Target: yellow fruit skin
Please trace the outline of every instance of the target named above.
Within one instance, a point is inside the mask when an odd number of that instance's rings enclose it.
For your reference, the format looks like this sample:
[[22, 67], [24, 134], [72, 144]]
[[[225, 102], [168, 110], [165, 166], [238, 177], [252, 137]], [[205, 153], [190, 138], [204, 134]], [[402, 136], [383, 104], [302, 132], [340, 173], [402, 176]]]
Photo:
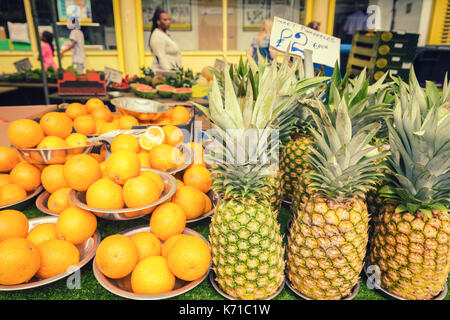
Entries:
[[[79, 262], [80, 253], [75, 245], [67, 241], [58, 239], [54, 239], [42, 243], [38, 246], [41, 256], [41, 262], [40, 267], [37, 273], [37, 277], [43, 279], [47, 279], [53, 277], [62, 273], [66, 272], [70, 266], [76, 266]], [[52, 246], [57, 243], [56, 247]], [[69, 257], [65, 256], [69, 253]]]
[[9, 238], [13, 238], [18, 237], [24, 238], [28, 235], [29, 224], [26, 215], [19, 211], [15, 210], [2, 210], [0, 213], [0, 242], [1, 242]]
[[[69, 241], [76, 245], [82, 243], [87, 240], [95, 233], [97, 226], [97, 220], [95, 215], [88, 211], [75, 207], [69, 207], [64, 210], [59, 216], [56, 225], [56, 231], [58, 238]], [[84, 231], [80, 234], [80, 230]]]
[[126, 181], [123, 187], [123, 196], [125, 204], [130, 208], [135, 208], [145, 206], [155, 202], [159, 199], [160, 192], [158, 186], [154, 183], [152, 179], [146, 176], [141, 175], [137, 177], [131, 178]]
[[122, 209], [124, 205], [121, 186], [109, 179], [101, 178], [92, 184], [88, 189], [86, 193], [86, 201], [87, 205], [94, 208], [103, 209]]
[[128, 178], [136, 177], [140, 175], [140, 161], [136, 153], [126, 150], [120, 150], [113, 153], [106, 159], [106, 172], [109, 178], [118, 184], [123, 185]]
[[166, 293], [171, 291], [175, 284], [175, 277], [169, 270], [166, 259], [160, 256], [151, 256], [138, 263], [132, 273], [131, 278], [132, 291], [137, 294], [143, 294], [150, 295]]
[[[0, 243], [0, 260], [2, 264], [0, 267], [0, 285], [14, 285], [26, 282], [34, 276], [40, 267], [40, 254], [38, 248], [29, 241], [23, 238], [10, 238]], [[20, 255], [15, 254], [11, 254], [11, 250], [7, 247], [14, 247], [15, 250], [20, 250]]]

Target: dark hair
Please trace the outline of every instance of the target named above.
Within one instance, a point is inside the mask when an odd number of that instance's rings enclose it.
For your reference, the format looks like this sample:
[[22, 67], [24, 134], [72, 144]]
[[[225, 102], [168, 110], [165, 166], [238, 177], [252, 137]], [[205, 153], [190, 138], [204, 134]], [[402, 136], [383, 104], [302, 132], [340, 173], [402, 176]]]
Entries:
[[42, 36], [42, 40], [50, 45], [52, 52], [53, 56], [54, 55], [53, 38], [53, 34], [47, 31], [43, 31]]
[[152, 26], [151, 33], [158, 27], [157, 22], [160, 18], [161, 14], [166, 13], [168, 13], [162, 9], [158, 8], [155, 12], [152, 19]]

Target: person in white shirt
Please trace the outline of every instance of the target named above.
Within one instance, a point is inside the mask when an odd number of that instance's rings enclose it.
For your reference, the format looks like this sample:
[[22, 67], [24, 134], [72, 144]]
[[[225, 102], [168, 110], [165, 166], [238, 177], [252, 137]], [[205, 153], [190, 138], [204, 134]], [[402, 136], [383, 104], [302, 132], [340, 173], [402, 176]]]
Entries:
[[169, 71], [177, 67], [181, 67], [181, 53], [179, 48], [168, 32], [171, 22], [169, 14], [163, 10], [159, 9], [154, 12], [152, 29], [149, 42], [150, 49], [153, 53], [154, 57], [151, 68], [154, 70]]
[[69, 37], [71, 41], [69, 44], [65, 45], [61, 51], [61, 55], [68, 51], [72, 49], [72, 64], [75, 68], [78, 73], [82, 74], [84, 70], [85, 59], [84, 44], [84, 35], [80, 28], [78, 18], [74, 17], [72, 18], [68, 18], [67, 27], [72, 30], [70, 33]]

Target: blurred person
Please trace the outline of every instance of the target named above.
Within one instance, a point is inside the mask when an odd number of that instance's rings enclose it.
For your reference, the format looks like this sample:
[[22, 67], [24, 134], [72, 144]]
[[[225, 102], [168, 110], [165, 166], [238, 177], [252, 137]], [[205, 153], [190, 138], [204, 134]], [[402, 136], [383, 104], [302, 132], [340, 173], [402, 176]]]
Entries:
[[270, 37], [273, 23], [273, 19], [268, 18], [263, 21], [260, 31], [257, 37], [253, 41], [250, 47], [249, 51], [249, 55], [253, 57], [253, 58], [258, 64], [258, 51], [261, 55], [261, 56], [269, 62], [273, 60], [276, 54], [270, 47]]
[[54, 55], [53, 38], [53, 34], [47, 31], [43, 31], [40, 35], [41, 44], [41, 48], [44, 64], [44, 69], [47, 70], [49, 66], [52, 66], [56, 71], [57, 67], [57, 66], [54, 60]]
[[170, 16], [166, 11], [159, 9], [154, 12], [152, 23], [152, 28], [149, 41], [149, 46], [154, 56], [153, 62], [151, 68], [154, 70], [169, 71], [176, 67], [181, 67], [181, 53], [180, 49], [167, 30], [170, 28], [171, 20]]
[[64, 44], [61, 51], [61, 55], [68, 51], [72, 50], [72, 64], [77, 72], [81, 74], [84, 72], [85, 57], [84, 42], [84, 35], [81, 30], [78, 17], [71, 17], [67, 19], [67, 26], [71, 31], [69, 37], [71, 41], [70, 43]]
[[319, 31], [320, 26], [320, 22], [315, 21], [311, 21], [307, 26], [312, 29]]

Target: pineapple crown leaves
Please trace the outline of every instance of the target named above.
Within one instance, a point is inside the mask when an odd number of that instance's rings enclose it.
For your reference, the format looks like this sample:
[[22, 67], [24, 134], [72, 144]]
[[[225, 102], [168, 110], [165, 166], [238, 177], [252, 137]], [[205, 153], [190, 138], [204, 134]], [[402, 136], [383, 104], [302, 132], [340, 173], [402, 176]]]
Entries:
[[378, 177], [383, 175], [376, 170], [385, 167], [381, 164], [375, 164], [375, 162], [385, 156], [387, 152], [375, 152], [378, 148], [368, 145], [381, 126], [379, 123], [370, 123], [353, 134], [352, 121], [344, 98], [336, 107], [336, 117], [331, 117], [329, 111], [321, 101], [317, 100], [313, 103], [317, 112], [310, 112], [317, 128], [311, 127], [310, 130], [315, 140], [315, 146], [309, 146], [311, 152], [307, 160], [316, 169], [306, 174], [311, 181], [310, 187], [329, 199], [336, 199], [343, 201], [354, 198], [356, 196], [363, 198], [369, 189], [373, 189]]
[[[380, 194], [386, 198], [395, 200], [400, 203], [399, 212], [408, 211], [414, 214], [420, 211], [431, 217], [432, 209], [448, 212], [447, 208], [450, 204], [450, 129], [450, 115], [439, 116], [439, 106], [431, 106], [425, 114], [417, 94], [410, 92], [397, 98], [397, 102], [395, 106], [393, 119], [388, 122], [389, 140], [391, 154], [388, 158], [388, 164], [390, 172], [387, 185], [380, 189]], [[400, 92], [405, 93], [405, 88], [400, 87]]]

